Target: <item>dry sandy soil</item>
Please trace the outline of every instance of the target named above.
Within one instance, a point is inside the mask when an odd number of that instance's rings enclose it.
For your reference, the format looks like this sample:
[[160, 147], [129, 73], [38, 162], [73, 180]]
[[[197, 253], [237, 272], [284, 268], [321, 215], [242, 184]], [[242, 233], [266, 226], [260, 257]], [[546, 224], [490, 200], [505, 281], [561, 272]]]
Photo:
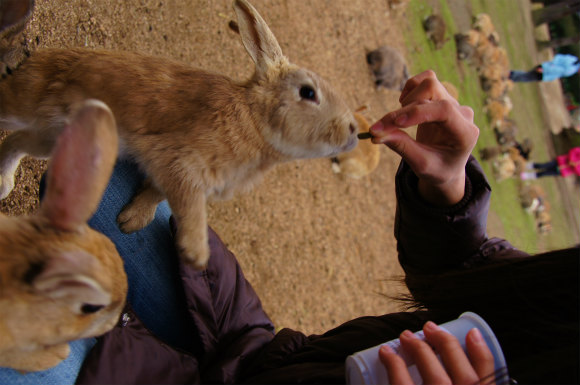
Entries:
[[[211, 203], [209, 211], [209, 222], [237, 256], [248, 278], [262, 299], [265, 308], [277, 326], [297, 328], [307, 333], [320, 333], [351, 318], [399, 310], [397, 304], [385, 297], [405, 290], [388, 279], [400, 276], [393, 230], [395, 208], [394, 175], [399, 161], [398, 156], [381, 146], [381, 160], [377, 170], [360, 180], [348, 179], [333, 173], [328, 159], [298, 161], [278, 166], [252, 191], [230, 201]], [[228, 22], [235, 17], [229, 0], [37, 0], [34, 16], [25, 33], [31, 48], [60, 47], [82, 47], [137, 51], [187, 62], [194, 66], [222, 73], [240, 80], [250, 76], [253, 68], [238, 36], [228, 28]], [[374, 89], [365, 60], [365, 51], [387, 43], [405, 53], [403, 37], [405, 7], [390, 9], [388, 0], [253, 0], [254, 4], [276, 35], [285, 54], [294, 62], [317, 72], [331, 82], [353, 109], [368, 104], [367, 117], [372, 121], [398, 106], [398, 92]], [[1, 212], [17, 215], [33, 211], [37, 206], [38, 179], [46, 164], [28, 159], [18, 171], [16, 190], [0, 204]]]

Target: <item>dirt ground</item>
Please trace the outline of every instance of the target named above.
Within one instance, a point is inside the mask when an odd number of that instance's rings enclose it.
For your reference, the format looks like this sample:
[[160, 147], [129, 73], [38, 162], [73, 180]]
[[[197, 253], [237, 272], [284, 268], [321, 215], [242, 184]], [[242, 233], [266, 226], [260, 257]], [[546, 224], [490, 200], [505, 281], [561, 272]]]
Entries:
[[[372, 174], [359, 180], [347, 179], [333, 173], [329, 159], [299, 161], [277, 166], [253, 191], [226, 202], [215, 202], [210, 205], [208, 221], [237, 256], [248, 278], [262, 299], [265, 308], [277, 326], [296, 328], [308, 333], [319, 333], [355, 317], [400, 310], [396, 303], [384, 296], [404, 292], [404, 288], [388, 279], [401, 276], [402, 271], [398, 265], [393, 228], [395, 210], [394, 177], [399, 157], [382, 146], [380, 164]], [[253, 67], [238, 36], [228, 28], [228, 22], [235, 17], [230, 0], [50, 0], [37, 0], [35, 14], [26, 32], [29, 43], [34, 48], [57, 47], [82, 47], [137, 51], [183, 61], [194, 66], [225, 74], [236, 79], [245, 79], [251, 75]], [[403, 36], [406, 7], [391, 9], [388, 0], [253, 0], [254, 5], [270, 26], [285, 53], [293, 62], [319, 73], [339, 90], [353, 109], [365, 104], [369, 107], [365, 115], [372, 121], [398, 106], [398, 91], [375, 90], [366, 65], [365, 51], [386, 44], [406, 53]], [[38, 181], [46, 163], [27, 159], [18, 171], [16, 188], [10, 196], [0, 203], [0, 211], [14, 215], [32, 212], [37, 206]]]

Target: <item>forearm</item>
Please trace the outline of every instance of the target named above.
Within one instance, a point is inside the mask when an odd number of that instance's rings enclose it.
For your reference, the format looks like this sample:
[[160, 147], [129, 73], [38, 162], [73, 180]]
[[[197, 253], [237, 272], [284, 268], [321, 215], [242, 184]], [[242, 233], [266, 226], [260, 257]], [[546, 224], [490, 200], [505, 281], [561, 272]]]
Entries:
[[487, 240], [486, 229], [490, 195], [491, 190], [479, 165], [473, 157], [469, 159], [466, 169], [463, 196], [455, 205], [446, 207], [433, 205], [422, 198], [419, 192], [417, 177], [403, 161], [398, 171], [396, 180], [397, 204], [397, 212], [395, 224], [395, 233], [398, 243], [399, 258], [403, 267], [432, 273], [460, 266], [479, 250], [480, 246]]
[[465, 180], [466, 182], [465, 172], [461, 173], [455, 178], [444, 183], [435, 184], [421, 179], [418, 180], [417, 185], [417, 190], [422, 199], [431, 204], [440, 207], [450, 207], [459, 203], [463, 198], [465, 194]]

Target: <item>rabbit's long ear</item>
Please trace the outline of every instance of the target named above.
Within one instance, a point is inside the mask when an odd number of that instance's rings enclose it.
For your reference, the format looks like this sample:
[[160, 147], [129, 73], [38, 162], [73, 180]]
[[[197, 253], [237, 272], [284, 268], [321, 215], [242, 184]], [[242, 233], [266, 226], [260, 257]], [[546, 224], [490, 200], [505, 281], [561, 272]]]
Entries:
[[9, 35], [20, 32], [24, 27], [26, 22], [31, 16], [34, 5], [34, 0], [0, 0], [0, 38], [6, 34]]
[[109, 108], [102, 102], [95, 100], [87, 100], [74, 110], [70, 123], [64, 129], [58, 139], [48, 168], [46, 193], [41, 205], [40, 214], [46, 218], [50, 224], [58, 229], [68, 231], [74, 231], [86, 223], [97, 208], [111, 175], [118, 150], [118, 140], [115, 120]]
[[84, 251], [77, 250], [55, 255], [48, 259], [47, 263], [41, 267], [39, 273], [31, 279], [31, 284], [35, 291], [44, 296], [52, 299], [66, 301], [76, 313], [88, 313], [107, 306], [111, 303], [111, 294], [107, 291], [93, 278], [93, 274], [102, 269], [97, 258]]
[[288, 62], [284, 56], [276, 38], [262, 18], [251, 4], [244, 0], [235, 0], [233, 6], [237, 16], [240, 35], [243, 43], [246, 49], [256, 65], [257, 72], [262, 73], [266, 73], [268, 69], [273, 67], [282, 62]]

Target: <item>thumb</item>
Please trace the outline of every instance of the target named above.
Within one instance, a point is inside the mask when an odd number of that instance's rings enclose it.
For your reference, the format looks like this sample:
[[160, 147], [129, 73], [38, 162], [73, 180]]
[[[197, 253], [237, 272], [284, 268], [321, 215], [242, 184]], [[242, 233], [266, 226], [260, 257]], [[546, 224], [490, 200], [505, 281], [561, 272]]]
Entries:
[[426, 161], [425, 154], [425, 149], [418, 143], [406, 132], [400, 129], [393, 129], [386, 131], [384, 136], [372, 138], [374, 143], [383, 143], [392, 150], [401, 156], [404, 161], [407, 162], [412, 169], [422, 169]]

